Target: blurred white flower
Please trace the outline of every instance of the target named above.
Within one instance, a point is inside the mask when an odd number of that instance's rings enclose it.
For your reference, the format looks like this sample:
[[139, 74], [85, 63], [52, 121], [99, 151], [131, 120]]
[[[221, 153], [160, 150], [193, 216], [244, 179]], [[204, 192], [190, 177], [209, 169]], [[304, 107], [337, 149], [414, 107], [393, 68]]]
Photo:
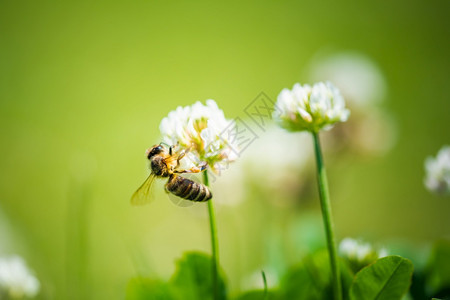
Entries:
[[[229, 170], [220, 175], [220, 180], [216, 181], [214, 187], [219, 192], [215, 194], [215, 202], [228, 206], [234, 206], [239, 205], [249, 197], [257, 195], [253, 189], [257, 189], [267, 196], [276, 193], [277, 197], [268, 197], [273, 205], [280, 206], [291, 205], [299, 200], [298, 193], [306, 190], [309, 183], [309, 176], [305, 172], [310, 165], [313, 150], [310, 146], [311, 136], [305, 132], [290, 133], [274, 124], [265, 126], [265, 132], [261, 134], [246, 148], [241, 152], [239, 161]], [[209, 181], [213, 181], [215, 177], [211, 177]]]
[[282, 127], [290, 131], [301, 131], [305, 130], [313, 132], [317, 132], [322, 129], [326, 130], [332, 128], [335, 123], [347, 121], [350, 111], [345, 108], [345, 102], [338, 89], [329, 82], [320, 82], [311, 86], [306, 84], [302, 86], [298, 83], [294, 85], [292, 90], [287, 89], [283, 89], [278, 96], [275, 110], [273, 116], [276, 122]]
[[[357, 123], [352, 124], [354, 128], [349, 135], [354, 135], [354, 139], [352, 142], [354, 149], [362, 153], [370, 154], [374, 155], [378, 154], [378, 155], [387, 153], [395, 145], [397, 134], [397, 130], [395, 121], [389, 113], [381, 109], [373, 107], [365, 112], [360, 112], [358, 117], [355, 118]], [[349, 136], [350, 139], [353, 136]]]
[[242, 167], [247, 179], [247, 188], [252, 187], [264, 192], [262, 193], [272, 205], [280, 207], [289, 207], [297, 204], [301, 201], [309, 201], [308, 195], [311, 177], [309, 168], [313, 167], [312, 161], [313, 155], [313, 150], [310, 146], [312, 137], [306, 132], [289, 132], [275, 125], [270, 125], [265, 128], [265, 132], [252, 144], [250, 145], [242, 155], [242, 159], [239, 163]]
[[339, 251], [342, 255], [359, 260], [364, 260], [368, 254], [372, 251], [372, 248], [370, 244], [360, 242], [351, 238], [346, 238], [341, 241], [341, 242], [339, 246]]
[[332, 134], [326, 132], [323, 136], [323, 143], [324, 151], [348, 153], [357, 154], [361, 156], [369, 156], [384, 155], [395, 145], [397, 136], [397, 129], [395, 119], [386, 111], [377, 107], [372, 107], [364, 110], [358, 109], [352, 109], [352, 118], [345, 123], [333, 130]]
[[443, 146], [437, 154], [436, 158], [432, 157], [428, 157], [425, 161], [425, 167], [426, 171], [425, 184], [428, 189], [432, 192], [439, 194], [450, 194], [450, 146]]
[[207, 100], [205, 106], [201, 102], [197, 102], [191, 106], [179, 107], [174, 111], [172, 111], [161, 121], [160, 130], [164, 142], [170, 145], [179, 145], [183, 148], [191, 150], [187, 156], [192, 162], [206, 162], [213, 171], [221, 170], [231, 162], [237, 159], [237, 152], [238, 147], [236, 139], [232, 132], [225, 130], [231, 121], [226, 119], [222, 110], [218, 108], [217, 103], [213, 100]]
[[380, 258], [384, 257], [388, 255], [387, 250], [383, 248], [377, 249], [373, 248], [369, 243], [365, 243], [351, 238], [346, 238], [341, 241], [339, 248], [339, 252], [341, 256], [347, 260], [352, 268], [355, 272], [374, 261]]
[[17, 256], [12, 256], [10, 257], [0, 258], [0, 291], [5, 294], [9, 297], [13, 299], [20, 299], [24, 297], [32, 297], [36, 296], [40, 288], [40, 284], [36, 277], [33, 275], [26, 265], [25, 261], [21, 257]]
[[258, 137], [242, 154], [242, 164], [245, 170], [252, 173], [249, 177], [266, 178], [268, 170], [269, 171], [271, 180], [264, 181], [264, 185], [274, 184], [278, 188], [285, 180], [287, 176], [292, 176], [290, 170], [297, 173], [304, 168], [313, 154], [310, 148], [311, 137], [307, 134], [301, 133], [292, 134], [276, 126], [271, 125], [265, 128], [265, 132]]
[[353, 104], [357, 106], [365, 106], [380, 102], [385, 98], [387, 88], [385, 79], [382, 73], [376, 64], [369, 58], [361, 53], [353, 52], [344, 52], [314, 59], [310, 66], [309, 79], [316, 81], [326, 79], [331, 81], [339, 88], [349, 105]]
[[344, 126], [339, 126], [333, 134], [324, 137], [324, 148], [334, 151], [354, 151], [361, 155], [383, 155], [392, 148], [396, 141], [397, 131], [395, 120], [389, 112], [379, 105], [387, 96], [387, 85], [385, 77], [377, 64], [369, 57], [361, 53], [350, 51], [345, 52], [326, 54], [318, 53], [309, 64], [307, 78], [312, 81], [329, 80], [337, 86], [345, 99], [347, 107], [352, 111], [352, 118]]
[[216, 192], [214, 195], [214, 200], [217, 206], [218, 211], [222, 205], [232, 207], [240, 205], [247, 197], [247, 190], [245, 183], [245, 173], [241, 166], [240, 161], [226, 172], [221, 172], [220, 176], [220, 180], [215, 180], [216, 177], [210, 176], [210, 182], [214, 182], [214, 189]]

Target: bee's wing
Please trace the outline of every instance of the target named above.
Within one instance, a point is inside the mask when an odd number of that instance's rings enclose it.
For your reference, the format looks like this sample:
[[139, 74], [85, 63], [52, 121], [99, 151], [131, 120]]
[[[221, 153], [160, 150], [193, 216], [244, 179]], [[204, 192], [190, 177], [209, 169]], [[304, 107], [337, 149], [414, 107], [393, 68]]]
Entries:
[[152, 198], [150, 194], [151, 187], [153, 182], [156, 177], [153, 173], [150, 173], [150, 174], [143, 184], [140, 186], [132, 196], [131, 200], [131, 204], [134, 205], [143, 205], [148, 203], [151, 202]]

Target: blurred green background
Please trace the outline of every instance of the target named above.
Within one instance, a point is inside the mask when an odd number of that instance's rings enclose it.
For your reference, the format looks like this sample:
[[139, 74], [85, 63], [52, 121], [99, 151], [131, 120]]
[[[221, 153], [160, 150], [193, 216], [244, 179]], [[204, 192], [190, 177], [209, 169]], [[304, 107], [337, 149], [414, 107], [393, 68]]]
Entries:
[[[129, 197], [147, 176], [144, 150], [159, 141], [159, 122], [171, 110], [198, 100], [215, 99], [228, 118], [242, 116], [244, 107], [263, 91], [274, 100], [281, 89], [309, 79], [305, 70], [319, 51], [357, 51], [372, 59], [383, 73], [388, 87], [388, 94], [383, 106], [391, 113], [397, 125], [397, 139], [393, 148], [383, 156], [361, 159], [329, 160], [329, 178], [338, 239], [348, 236], [359, 237], [386, 244], [406, 243], [414, 249], [426, 248], [432, 241], [450, 235], [450, 199], [431, 195], [423, 186], [425, 156], [436, 154], [439, 148], [450, 141], [449, 61], [450, 5], [448, 1], [235, 1], [219, 3], [208, 2], [105, 1], [101, 2], [8, 1], [0, 0], [0, 227], [0, 254], [19, 253], [26, 259], [42, 284], [40, 299], [78, 299], [83, 292], [92, 299], [120, 299], [124, 297], [128, 279], [140, 273], [167, 279], [173, 271], [173, 262], [186, 250], [203, 250], [209, 253], [209, 231], [204, 206], [177, 207], [163, 194], [162, 183], [154, 187], [155, 201], [146, 207], [131, 207]], [[299, 230], [323, 238], [317, 203], [273, 210], [270, 202], [259, 199], [257, 191], [239, 206], [219, 206], [217, 214], [222, 262], [232, 291], [243, 289], [245, 276], [262, 267], [296, 259], [295, 247], [289, 248], [289, 236], [268, 220], [295, 220]], [[271, 181], [271, 169], [267, 169], [266, 180]]]

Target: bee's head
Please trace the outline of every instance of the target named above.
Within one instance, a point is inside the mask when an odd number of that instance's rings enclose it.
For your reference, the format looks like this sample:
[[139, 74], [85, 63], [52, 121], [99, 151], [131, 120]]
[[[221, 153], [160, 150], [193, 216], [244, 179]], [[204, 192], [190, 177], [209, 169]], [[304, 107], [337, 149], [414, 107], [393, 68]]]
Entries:
[[152, 157], [161, 153], [165, 150], [164, 146], [163, 146], [160, 144], [153, 146], [153, 147], [146, 150], [146, 155], [148, 159], [151, 159]]

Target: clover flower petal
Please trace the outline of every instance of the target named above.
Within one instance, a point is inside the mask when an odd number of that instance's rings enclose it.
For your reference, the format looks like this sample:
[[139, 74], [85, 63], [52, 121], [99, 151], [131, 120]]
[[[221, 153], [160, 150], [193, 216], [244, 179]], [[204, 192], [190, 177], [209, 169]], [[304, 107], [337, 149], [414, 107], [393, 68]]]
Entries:
[[40, 286], [39, 281], [32, 275], [25, 262], [21, 257], [17, 256], [10, 257], [0, 258], [0, 292], [6, 293], [11, 299], [20, 299], [24, 297], [34, 297], [38, 293]]
[[171, 111], [160, 123], [160, 131], [164, 142], [171, 145], [178, 145], [185, 149], [189, 149], [190, 153], [187, 157], [195, 163], [206, 162], [213, 171], [217, 173], [225, 168], [231, 162], [237, 159], [237, 141], [233, 135], [225, 130], [231, 121], [226, 119], [223, 112], [217, 105], [215, 101], [210, 99], [206, 101], [206, 106], [199, 101], [190, 106], [178, 107], [175, 111]]
[[425, 162], [426, 177], [425, 178], [425, 186], [432, 192], [439, 194], [450, 194], [450, 146], [443, 146], [437, 154], [436, 158], [432, 157], [428, 157]]
[[290, 131], [301, 131], [305, 130], [313, 132], [317, 132], [322, 129], [326, 130], [332, 128], [335, 123], [340, 122], [344, 122], [348, 119], [350, 112], [345, 106], [345, 102], [338, 89], [329, 82], [320, 82], [311, 86], [306, 84], [302, 86], [297, 83], [293, 86], [292, 90], [284, 89], [279, 94], [273, 116], [276, 122], [282, 127]]

